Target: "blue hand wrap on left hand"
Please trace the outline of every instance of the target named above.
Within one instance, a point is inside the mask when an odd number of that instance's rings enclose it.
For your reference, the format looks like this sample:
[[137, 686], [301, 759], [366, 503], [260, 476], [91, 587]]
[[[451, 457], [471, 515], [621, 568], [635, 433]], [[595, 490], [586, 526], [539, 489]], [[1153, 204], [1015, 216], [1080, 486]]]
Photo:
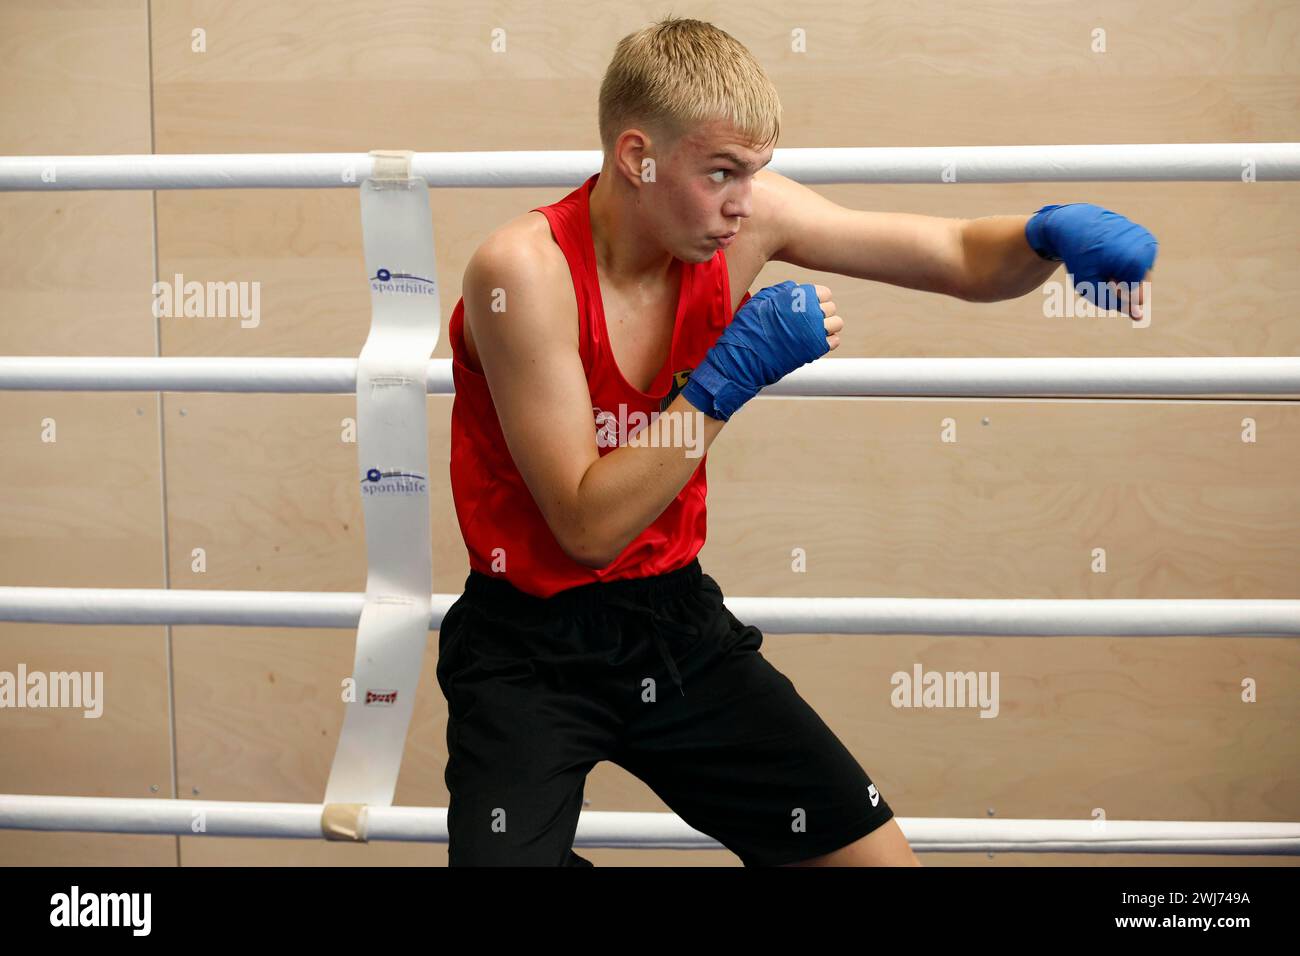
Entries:
[[825, 317], [814, 285], [787, 281], [765, 288], [751, 298], [734, 316], [721, 335], [691, 374], [681, 393], [688, 403], [716, 419], [726, 421], [743, 405], [765, 387], [776, 382], [792, 371], [827, 353], [830, 348], [824, 323]]
[[1155, 261], [1159, 242], [1147, 229], [1121, 215], [1092, 204], [1045, 205], [1029, 219], [1025, 229], [1025, 237], [1031, 247], [1043, 258], [1062, 260], [1076, 284], [1087, 283], [1074, 291], [1097, 305], [1097, 290], [1107, 291], [1106, 282], [1141, 283]]

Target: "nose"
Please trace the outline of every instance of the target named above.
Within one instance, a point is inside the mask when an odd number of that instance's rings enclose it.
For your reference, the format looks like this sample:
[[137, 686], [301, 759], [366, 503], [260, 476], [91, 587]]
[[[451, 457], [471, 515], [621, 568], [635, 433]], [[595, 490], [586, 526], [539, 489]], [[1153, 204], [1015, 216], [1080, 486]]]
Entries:
[[[752, 215], [752, 191], [749, 182], [738, 185], [723, 207], [723, 216], [729, 220], [738, 217], [745, 219]], [[739, 229], [739, 222], [734, 225]]]

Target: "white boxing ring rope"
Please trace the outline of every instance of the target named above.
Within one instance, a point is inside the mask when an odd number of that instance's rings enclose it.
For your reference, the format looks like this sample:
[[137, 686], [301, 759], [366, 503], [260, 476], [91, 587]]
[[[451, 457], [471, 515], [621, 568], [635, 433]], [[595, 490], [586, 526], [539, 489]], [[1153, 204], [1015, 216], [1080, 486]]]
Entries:
[[[1300, 600], [1043, 600], [741, 597], [726, 600], [733, 613], [772, 633], [878, 633], [1046, 635], [1217, 635], [1292, 636], [1300, 633]], [[841, 359], [808, 365], [767, 390], [767, 395], [868, 397], [887, 396], [1221, 395], [1282, 396], [1300, 394], [1300, 358], [1124, 358]], [[1300, 143], [1239, 143], [829, 149], [777, 149], [771, 168], [806, 183], [918, 183], [1090, 181], [1248, 181], [1300, 180]], [[897, 818], [910, 844], [919, 851], [1196, 853], [1300, 855], [1300, 823], [932, 818]], [[0, 191], [227, 188], [354, 188], [372, 173], [370, 153], [0, 157]], [[357, 627], [366, 595], [359, 593], [0, 587], [0, 620], [84, 624], [210, 624], [244, 626]], [[2, 357], [0, 389], [42, 390], [345, 393], [355, 391], [358, 360], [313, 358]], [[323, 805], [0, 794], [0, 829], [321, 839]], [[575, 186], [601, 167], [599, 150], [413, 154], [411, 171], [435, 187]], [[715, 849], [720, 845], [670, 813], [581, 812], [574, 846]], [[369, 807], [360, 813], [361, 840], [447, 842], [446, 808]], [[429, 362], [428, 391], [438, 395], [452, 392], [449, 362]], [[437, 628], [456, 595], [434, 594], [430, 628]]]
[[[1300, 180], [1300, 143], [1104, 144], [981, 146], [828, 148], [775, 148], [770, 169], [805, 183], [966, 183], [1096, 181], [1242, 181], [1246, 172], [1256, 181]], [[373, 160], [368, 153], [269, 153], [265, 154], [75, 155], [0, 157], [0, 191], [252, 188], [354, 188], [372, 172]], [[598, 149], [526, 151], [416, 152], [412, 158], [412, 174], [425, 179], [430, 187], [529, 187], [576, 186], [601, 168], [602, 154]]]
[[[1228, 636], [1282, 637], [1300, 635], [1300, 600], [1268, 599], [996, 599], [727, 597], [724, 604], [738, 618], [772, 633], [815, 634], [908, 634], [1034, 636]], [[94, 625], [183, 625], [335, 628], [356, 629], [366, 597], [363, 592], [325, 592], [183, 589], [115, 589], [0, 586], [0, 621]], [[433, 593], [429, 628], [437, 631], [446, 612], [459, 595]]]
[[[913, 849], [932, 852], [1060, 852], [1277, 855], [1300, 855], [1300, 824], [1286, 823], [932, 818], [896, 818]], [[0, 829], [17, 829], [165, 835], [319, 839], [322, 804], [0, 795]], [[685, 824], [675, 813], [582, 811], [573, 846], [593, 848], [722, 849], [721, 844]], [[368, 807], [360, 820], [366, 841], [447, 843], [446, 808]]]
[[[1300, 397], [1300, 357], [1265, 357], [953, 358], [826, 358], [802, 367], [762, 391], [759, 397], [894, 397], [898, 396], [1025, 397], [1079, 396], [1091, 399], [1106, 395], [1231, 395]], [[106, 357], [0, 356], [0, 390], [233, 392], [315, 394], [356, 392], [357, 359], [342, 358]], [[450, 359], [430, 359], [426, 386], [429, 394], [453, 394]]]

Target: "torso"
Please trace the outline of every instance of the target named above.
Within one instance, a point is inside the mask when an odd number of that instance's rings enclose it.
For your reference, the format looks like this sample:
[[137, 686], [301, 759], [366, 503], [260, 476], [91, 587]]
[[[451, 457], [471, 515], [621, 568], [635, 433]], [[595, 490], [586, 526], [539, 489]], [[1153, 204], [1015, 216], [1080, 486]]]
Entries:
[[[659, 289], [637, 294], [619, 290], [600, 275], [599, 280], [610, 346], [619, 369], [628, 383], [646, 393], [665, 364], [671, 347], [681, 278], [680, 266], [669, 271], [667, 282]], [[732, 302], [733, 313], [767, 261], [761, 234], [754, 221], [758, 216], [761, 188], [754, 188], [755, 215], [741, 226], [735, 241], [725, 252]], [[529, 211], [504, 224], [499, 231], [517, 235], [520, 241], [532, 244], [554, 259], [556, 281], [565, 289], [565, 301], [570, 304], [575, 331], [578, 323], [577, 303], [564, 253], [551, 235], [549, 224], [542, 213]], [[476, 368], [482, 368], [468, 320], [462, 328], [467, 353]]]
[[[620, 290], [601, 274], [598, 265], [597, 272], [609, 343], [616, 365], [628, 383], [641, 392], [649, 392], [669, 353], [681, 286], [681, 263], [676, 261], [658, 288], [640, 292]], [[574, 306], [576, 321], [576, 298]]]

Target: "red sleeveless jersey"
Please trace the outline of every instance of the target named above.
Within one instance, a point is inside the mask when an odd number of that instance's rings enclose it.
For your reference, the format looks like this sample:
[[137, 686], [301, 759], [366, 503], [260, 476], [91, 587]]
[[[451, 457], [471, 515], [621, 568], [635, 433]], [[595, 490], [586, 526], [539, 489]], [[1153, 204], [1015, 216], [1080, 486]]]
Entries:
[[[505, 579], [521, 591], [541, 597], [591, 582], [651, 576], [678, 569], [694, 559], [706, 540], [706, 454], [675, 500], [607, 566], [596, 570], [575, 562], [563, 552], [510, 455], [485, 377], [467, 355], [463, 336], [464, 298], [456, 304], [449, 323], [455, 393], [451, 425], [450, 479], [456, 511], [472, 570]], [[681, 287], [669, 357], [646, 394], [625, 381], [612, 355], [598, 282], [589, 211], [589, 195], [598, 178], [598, 173], [559, 202], [533, 209], [547, 216], [552, 234], [569, 263], [578, 308], [579, 350], [591, 398], [594, 436], [600, 456], [610, 453], [626, 435], [636, 432], [636, 411], [648, 418], [668, 407], [731, 318], [731, 293], [724, 252], [720, 249], [706, 264], [680, 262]]]

